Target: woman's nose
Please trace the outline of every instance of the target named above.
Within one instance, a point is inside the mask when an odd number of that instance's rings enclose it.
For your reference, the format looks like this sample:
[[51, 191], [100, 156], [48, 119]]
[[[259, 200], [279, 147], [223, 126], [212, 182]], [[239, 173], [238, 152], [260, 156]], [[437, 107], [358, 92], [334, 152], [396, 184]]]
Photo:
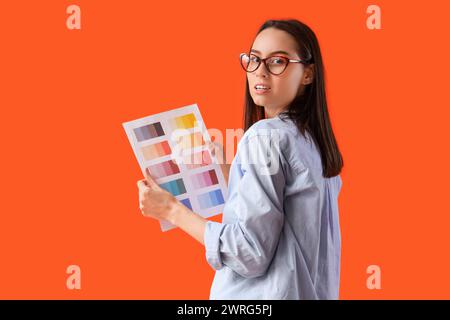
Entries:
[[261, 77], [261, 76], [266, 77], [270, 74], [269, 73], [267, 69], [265, 64], [262, 61], [261, 63], [255, 72], [256, 74], [256, 76]]

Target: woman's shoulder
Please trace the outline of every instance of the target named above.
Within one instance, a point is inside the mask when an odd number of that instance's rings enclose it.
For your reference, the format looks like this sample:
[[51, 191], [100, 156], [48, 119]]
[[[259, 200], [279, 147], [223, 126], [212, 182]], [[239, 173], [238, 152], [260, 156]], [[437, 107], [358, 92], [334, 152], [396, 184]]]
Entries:
[[287, 133], [288, 128], [280, 123], [276, 118], [272, 118], [268, 119], [262, 119], [256, 122], [245, 131], [240, 143], [245, 145], [249, 143], [262, 143], [263, 141], [275, 143], [280, 146], [281, 149], [286, 146], [288, 131]]
[[306, 147], [303, 147], [306, 143], [296, 126], [290, 119], [282, 119], [278, 117], [271, 118], [259, 120], [246, 130], [241, 140], [238, 145], [238, 153], [243, 150], [248, 152], [241, 152], [243, 158], [250, 153], [257, 153], [258, 148], [265, 150], [271, 150], [271, 152], [275, 152], [281, 157], [281, 161], [287, 165], [298, 163], [298, 167], [304, 167], [301, 157], [307, 152]]
[[249, 132], [260, 130], [268, 129], [272, 129], [285, 130], [292, 131], [295, 126], [291, 120], [287, 118], [283, 118], [279, 116], [276, 116], [272, 118], [262, 119], [254, 123], [247, 131], [251, 131]]
[[277, 116], [275, 117], [266, 119], [262, 119], [256, 122], [246, 131], [242, 137], [244, 141], [249, 141], [252, 137], [259, 136], [269, 136], [278, 140], [282, 148], [286, 148], [293, 144], [297, 146], [311, 144], [312, 139], [309, 133], [305, 131], [305, 135], [301, 134], [296, 124], [291, 119], [284, 117]]
[[314, 171], [318, 172], [322, 170], [321, 159], [318, 147], [317, 147], [311, 134], [306, 130], [302, 133], [295, 122], [285, 115], [273, 118], [260, 120], [253, 125], [249, 129], [247, 141], [250, 141], [252, 136], [258, 136], [270, 133], [273, 138], [275, 138], [282, 156], [285, 160], [287, 166], [294, 167], [298, 172], [309, 168]]

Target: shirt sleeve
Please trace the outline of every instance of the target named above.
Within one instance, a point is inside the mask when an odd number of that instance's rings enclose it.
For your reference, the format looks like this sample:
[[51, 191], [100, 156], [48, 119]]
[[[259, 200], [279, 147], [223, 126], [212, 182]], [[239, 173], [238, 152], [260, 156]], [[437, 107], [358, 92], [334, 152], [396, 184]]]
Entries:
[[225, 224], [212, 221], [208, 221], [205, 229], [204, 240], [207, 260], [211, 267], [217, 270], [227, 266], [240, 275], [247, 278], [257, 277], [264, 274], [269, 266], [277, 247], [284, 221], [283, 201], [284, 195], [285, 178], [281, 160], [279, 136], [265, 135], [253, 135], [244, 140], [242, 145], [238, 146], [237, 157], [241, 163], [237, 163], [242, 173], [241, 179], [236, 185], [234, 204], [231, 208], [238, 218], [236, 222], [229, 224]]

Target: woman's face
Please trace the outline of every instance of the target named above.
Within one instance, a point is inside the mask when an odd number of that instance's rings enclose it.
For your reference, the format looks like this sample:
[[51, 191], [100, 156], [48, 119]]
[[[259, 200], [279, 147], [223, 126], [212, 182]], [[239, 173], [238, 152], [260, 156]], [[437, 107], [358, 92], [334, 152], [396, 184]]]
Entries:
[[[290, 62], [284, 72], [279, 75], [272, 75], [266, 68], [262, 61], [257, 70], [247, 74], [250, 94], [255, 104], [264, 107], [266, 112], [269, 117], [273, 117], [280, 112], [285, 110], [297, 95], [302, 93], [305, 85], [311, 83], [312, 79], [312, 69], [310, 66], [306, 67], [300, 63], [294, 63]], [[286, 57], [290, 59], [300, 59], [297, 50], [297, 45], [293, 37], [286, 32], [275, 28], [267, 28], [258, 34], [252, 46], [251, 53], [262, 59], [275, 55]], [[266, 91], [258, 90], [254, 87], [258, 84], [263, 84], [271, 88]], [[285, 51], [283, 53], [278, 51]]]

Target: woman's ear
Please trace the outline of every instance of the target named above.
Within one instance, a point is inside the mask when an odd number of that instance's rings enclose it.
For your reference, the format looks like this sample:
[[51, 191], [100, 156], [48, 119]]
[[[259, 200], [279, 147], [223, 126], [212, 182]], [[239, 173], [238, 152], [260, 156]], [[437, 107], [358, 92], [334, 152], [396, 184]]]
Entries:
[[314, 78], [314, 64], [309, 64], [311, 65], [306, 66], [304, 70], [304, 74], [302, 84], [306, 85], [311, 84]]

